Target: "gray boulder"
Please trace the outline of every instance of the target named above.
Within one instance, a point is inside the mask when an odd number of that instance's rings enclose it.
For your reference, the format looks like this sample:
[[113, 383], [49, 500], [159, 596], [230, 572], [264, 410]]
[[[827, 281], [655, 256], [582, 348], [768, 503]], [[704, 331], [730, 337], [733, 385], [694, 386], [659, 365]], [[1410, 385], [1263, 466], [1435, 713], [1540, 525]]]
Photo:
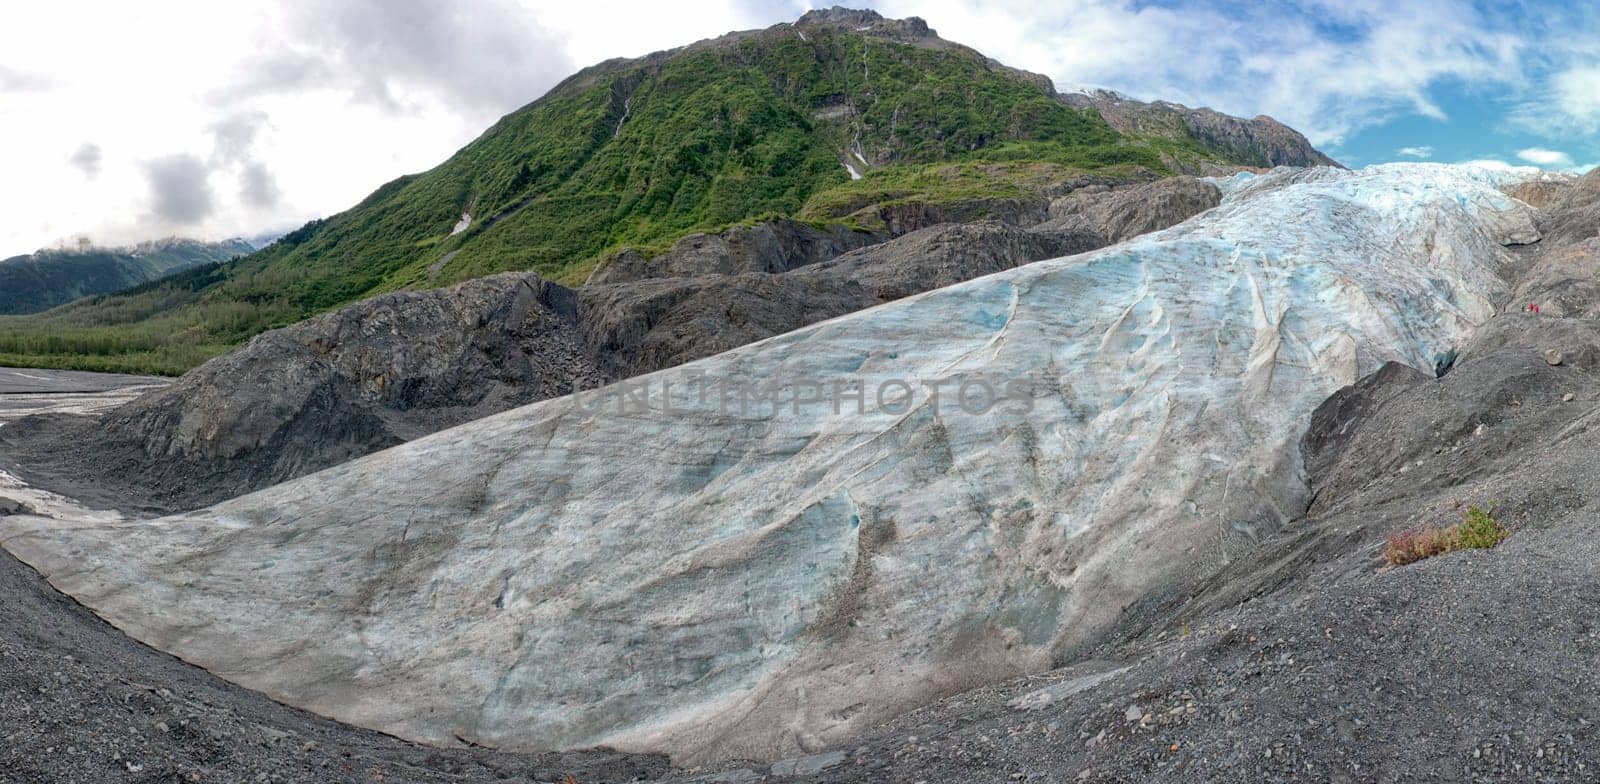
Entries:
[[0, 517], [8, 516], [33, 514], [34, 510], [28, 505], [22, 502], [6, 497], [0, 497]]

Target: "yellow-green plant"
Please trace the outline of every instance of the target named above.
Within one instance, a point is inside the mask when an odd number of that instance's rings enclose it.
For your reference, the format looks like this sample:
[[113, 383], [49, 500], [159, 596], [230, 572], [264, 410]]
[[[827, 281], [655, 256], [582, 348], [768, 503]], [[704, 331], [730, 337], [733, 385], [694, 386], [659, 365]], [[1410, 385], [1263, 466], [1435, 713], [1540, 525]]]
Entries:
[[1393, 566], [1405, 565], [1431, 557], [1462, 549], [1487, 549], [1495, 547], [1506, 539], [1510, 532], [1496, 518], [1497, 506], [1492, 502], [1487, 508], [1471, 504], [1465, 513], [1463, 522], [1445, 527], [1428, 526], [1409, 529], [1390, 536], [1384, 551], [1385, 561]]

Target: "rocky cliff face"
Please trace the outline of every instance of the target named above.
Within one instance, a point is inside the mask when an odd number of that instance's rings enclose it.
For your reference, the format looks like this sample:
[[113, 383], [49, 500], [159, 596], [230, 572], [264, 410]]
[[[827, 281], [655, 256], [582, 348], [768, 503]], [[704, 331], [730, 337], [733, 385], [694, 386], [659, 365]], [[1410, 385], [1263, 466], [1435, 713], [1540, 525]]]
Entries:
[[650, 278], [683, 277], [705, 274], [779, 273], [834, 257], [851, 250], [883, 241], [882, 236], [837, 225], [821, 227], [790, 219], [774, 219], [747, 226], [737, 226], [718, 233], [694, 233], [676, 242], [664, 254], [649, 256], [636, 249], [625, 249], [603, 260], [588, 280], [590, 285], [628, 282]]
[[1174, 177], [1144, 186], [1115, 188], [1085, 188], [1051, 201], [1048, 220], [1034, 227], [1035, 232], [1061, 232], [1093, 236], [1100, 245], [1109, 245], [1170, 226], [1218, 205], [1222, 196], [1217, 186], [1191, 177]]
[[[1160, 101], [1149, 103], [1134, 100], [1109, 91], [1096, 91], [1062, 94], [1060, 98], [1072, 106], [1095, 109], [1113, 128], [1122, 133], [1194, 140], [1239, 162], [1259, 167], [1341, 165], [1313, 147], [1303, 135], [1264, 114], [1248, 120], [1219, 113], [1207, 108], [1194, 109], [1170, 102]], [[1222, 173], [1228, 166], [1210, 166], [1192, 173], [1207, 174]]]
[[374, 428], [396, 443], [480, 414], [571, 391], [575, 383], [594, 384], [600, 378], [584, 359], [576, 335], [576, 300], [570, 290], [527, 276], [502, 274], [431, 293], [408, 292], [386, 295], [257, 338], [243, 350], [217, 359], [181, 380], [118, 411], [105, 422], [109, 431], [139, 437], [149, 455], [233, 459], [291, 437], [287, 430], [300, 418], [317, 422], [327, 437], [283, 445], [284, 456], [309, 465], [324, 464], [336, 452], [368, 441]]
[[878, 304], [879, 300], [847, 277], [747, 273], [639, 281], [633, 284], [585, 287], [581, 292], [583, 328], [588, 354], [609, 379], [622, 379], [688, 362]]
[[1547, 190], [1546, 198], [1534, 200], [1546, 202], [1542, 205], [1541, 228], [1548, 244], [1571, 245], [1600, 237], [1600, 168], [1580, 178], [1561, 183], [1559, 187]]
[[941, 224], [915, 231], [889, 242], [849, 253], [797, 273], [797, 277], [851, 280], [875, 298], [873, 303], [887, 302], [948, 286], [1044, 259], [1073, 255], [1109, 245], [1096, 232], [1034, 231], [996, 220], [969, 223]]
[[1539, 208], [1540, 240], [1524, 248], [1522, 254], [1526, 267], [1506, 308], [1515, 312], [1535, 305], [1542, 314], [1558, 317], [1591, 318], [1600, 317], [1600, 276], [1595, 275], [1600, 266], [1600, 169], [1581, 178], [1546, 175], [1509, 190], [1511, 195]]

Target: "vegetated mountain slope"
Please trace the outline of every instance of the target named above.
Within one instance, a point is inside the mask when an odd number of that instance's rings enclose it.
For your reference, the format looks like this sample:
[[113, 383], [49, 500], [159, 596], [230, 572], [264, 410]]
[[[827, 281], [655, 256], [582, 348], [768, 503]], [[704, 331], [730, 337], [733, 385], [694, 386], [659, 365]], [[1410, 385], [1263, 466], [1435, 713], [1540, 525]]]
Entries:
[[[101, 419], [60, 415], [27, 419], [0, 430], [0, 466], [70, 497], [126, 509], [176, 511], [212, 504], [422, 435], [530, 402], [677, 365], [854, 311], [1038, 260], [1096, 249], [1136, 234], [1171, 226], [1218, 204], [1218, 188], [1190, 177], [1111, 189], [1092, 183], [1035, 211], [1058, 216], [1031, 229], [994, 221], [938, 225], [784, 273], [699, 274], [584, 287], [575, 292], [528, 273], [505, 273], [446, 288], [379, 296], [259, 337], [185, 375], [170, 389], [148, 396]], [[782, 225], [687, 239], [671, 252], [669, 269], [783, 266], [835, 242], [833, 236]]]
[[[1167, 172], [1166, 160], [1245, 164], [1192, 138], [1120, 135], [1093, 110], [1069, 106], [1055, 95], [1047, 79], [1002, 66], [972, 50], [939, 38], [918, 19], [886, 20], [871, 12], [838, 10], [810, 12], [793, 24], [734, 34], [634, 60], [611, 60], [575, 74], [530, 105], [506, 116], [438, 168], [393, 180], [344, 213], [308, 225], [208, 280], [107, 300], [47, 319], [0, 325], [0, 354], [30, 354], [39, 362], [172, 370], [202, 349], [213, 353], [267, 329], [389, 290], [440, 285], [507, 270], [531, 270], [562, 283], [580, 283], [600, 256], [628, 245], [649, 254], [688, 234], [775, 215], [848, 223], [871, 204], [932, 203], [1011, 196], [1028, 189], [1024, 179], [1040, 166], [1109, 172], [1127, 178]], [[58, 337], [54, 350], [27, 352], [18, 347], [42, 331]]]
[[220, 263], [252, 252], [255, 248], [245, 241], [237, 239], [215, 242], [171, 238], [118, 248], [97, 247], [49, 249], [0, 261], [0, 314], [21, 314], [38, 312], [84, 297], [118, 291], [198, 266]]
[[[535, 403], [202, 511], [150, 521], [105, 524], [24, 518], [0, 520], [0, 541], [66, 591], [137, 637], [290, 703], [407, 737], [524, 749], [608, 746], [668, 751], [681, 760], [780, 755], [849, 739], [893, 715], [955, 691], [1047, 668], [1095, 643], [1133, 608], [1185, 593], [1303, 511], [1311, 498], [1297, 448], [1309, 415], [1329, 393], [1392, 359], [1431, 370], [1506, 294], [1504, 243], [1536, 238], [1528, 208], [1498, 191], [1503, 175], [1476, 169], [1412, 165], [1279, 173], [1233, 184], [1223, 205], [1188, 223], [1099, 252], [1025, 266], [822, 323], [648, 378], [647, 407], [596, 409], [572, 398]], [[742, 380], [845, 382], [840, 405], [792, 401], [812, 387], [740, 407]]]

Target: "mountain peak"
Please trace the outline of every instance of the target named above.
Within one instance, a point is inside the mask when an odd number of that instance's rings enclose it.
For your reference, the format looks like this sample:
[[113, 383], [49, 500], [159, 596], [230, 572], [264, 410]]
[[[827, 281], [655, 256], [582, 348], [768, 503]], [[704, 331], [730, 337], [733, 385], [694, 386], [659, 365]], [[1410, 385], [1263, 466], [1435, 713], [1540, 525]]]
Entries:
[[837, 27], [862, 32], [872, 32], [903, 40], [929, 38], [938, 38], [937, 33], [928, 26], [925, 20], [915, 16], [902, 19], [889, 19], [872, 10], [847, 8], [842, 6], [835, 6], [830, 8], [813, 10], [806, 13], [794, 24], [798, 27]]
[[921, 18], [913, 15], [903, 19], [890, 19], [877, 12], [837, 5], [808, 12], [794, 23], [794, 27], [805, 27], [810, 30], [819, 27], [829, 27], [846, 32], [856, 32], [903, 43], [924, 46], [952, 46]]
[[802, 15], [796, 25], [820, 25], [829, 24], [852, 25], [867, 25], [886, 20], [883, 16], [875, 11], [868, 9], [854, 9], [841, 6], [834, 6], [829, 8], [811, 10]]

